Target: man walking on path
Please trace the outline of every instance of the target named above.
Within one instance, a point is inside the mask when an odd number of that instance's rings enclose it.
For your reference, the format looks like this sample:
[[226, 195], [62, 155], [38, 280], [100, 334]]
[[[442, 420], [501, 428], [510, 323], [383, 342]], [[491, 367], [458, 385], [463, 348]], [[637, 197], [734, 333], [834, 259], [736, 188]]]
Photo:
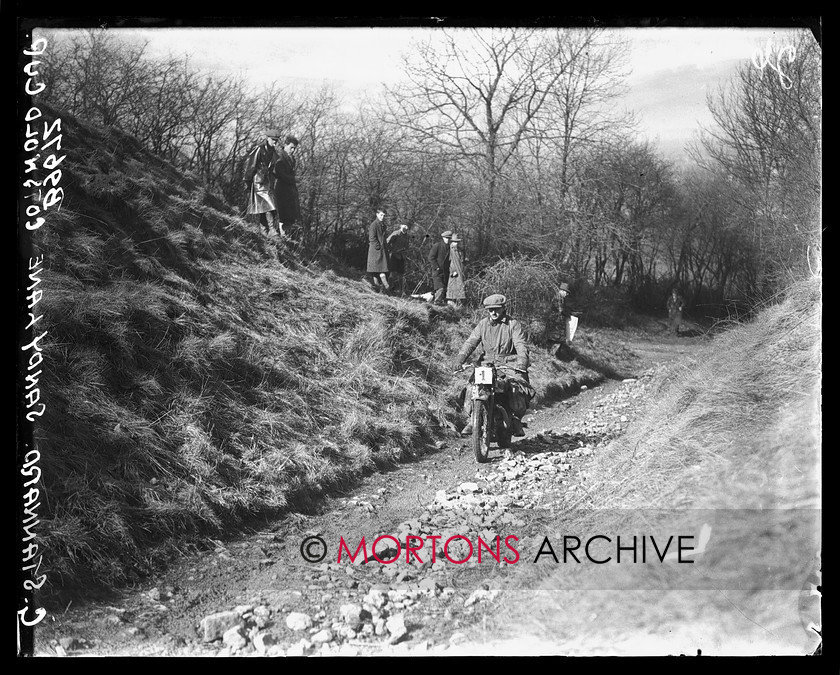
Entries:
[[669, 329], [672, 335], [679, 336], [679, 328], [682, 322], [682, 312], [684, 308], [685, 302], [683, 298], [679, 293], [676, 287], [674, 287], [667, 301], [667, 306], [669, 317]]
[[368, 229], [369, 246], [367, 262], [367, 272], [369, 276], [369, 280], [374, 290], [379, 291], [383, 288], [385, 292], [390, 291], [390, 286], [387, 278], [389, 270], [389, 257], [383, 223], [385, 212], [384, 208], [378, 208], [376, 212], [376, 218], [370, 225]]
[[389, 257], [389, 265], [393, 280], [395, 284], [399, 283], [400, 295], [405, 295], [405, 277], [406, 257], [409, 247], [409, 224], [402, 224], [388, 236], [386, 241]]
[[301, 233], [298, 225], [300, 218], [300, 203], [295, 174], [296, 162], [296, 155], [299, 143], [298, 139], [291, 135], [285, 137], [283, 146], [277, 154], [277, 159], [275, 164], [276, 184], [276, 196], [277, 214], [280, 231], [284, 239], [292, 249], [298, 249], [301, 244]]
[[449, 269], [450, 253], [449, 244], [453, 233], [449, 229], [441, 234], [441, 240], [434, 244], [429, 251], [427, 259], [431, 266], [434, 294], [434, 304], [439, 305], [446, 305], [445, 297], [447, 284], [450, 271]]
[[268, 129], [265, 133], [265, 139], [251, 150], [245, 161], [243, 177], [249, 189], [249, 196], [246, 211], [248, 215], [257, 216], [256, 221], [260, 232], [266, 236], [280, 233], [275, 191], [276, 178], [275, 169], [277, 158], [276, 147], [279, 141], [280, 133], [278, 129]]

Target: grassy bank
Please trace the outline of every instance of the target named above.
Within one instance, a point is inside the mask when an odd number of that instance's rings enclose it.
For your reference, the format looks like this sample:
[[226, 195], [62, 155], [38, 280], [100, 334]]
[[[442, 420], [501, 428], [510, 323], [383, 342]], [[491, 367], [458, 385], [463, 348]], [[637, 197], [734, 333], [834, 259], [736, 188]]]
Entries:
[[[417, 454], [461, 424], [454, 403], [456, 388], [446, 365], [472, 327], [472, 317], [418, 303], [372, 294], [361, 281], [294, 260], [260, 238], [235, 210], [206, 192], [197, 176], [184, 175], [142, 149], [134, 139], [116, 131], [94, 128], [66, 116], [62, 117], [64, 203], [33, 236], [34, 254], [44, 254], [43, 293], [44, 367], [40, 384], [47, 412], [33, 426], [43, 465], [42, 541], [47, 582], [40, 601], [47, 605], [78, 592], [86, 596], [137, 579], [178, 553], [205, 546], [210, 537], [234, 536], [253, 518], [311, 506], [323, 492]], [[544, 392], [555, 379], [563, 387], [606, 375], [594, 369], [571, 364], [559, 374], [546, 367], [536, 376]], [[595, 335], [587, 346], [591, 353], [608, 351]]]
[[820, 616], [813, 585], [819, 571], [821, 487], [821, 277], [816, 275], [793, 285], [779, 303], [764, 309], [753, 322], [723, 332], [689, 361], [662, 374], [644, 415], [604, 451], [593, 456], [581, 473], [584, 489], [570, 492], [557, 520], [545, 524], [546, 533], [586, 536], [600, 534], [643, 535], [661, 531], [674, 523], [688, 524], [697, 547], [700, 523], [708, 527], [706, 547], [692, 566], [654, 565], [641, 568], [632, 563], [601, 565], [526, 565], [515, 586], [542, 589], [513, 594], [478, 633], [500, 636], [521, 653], [606, 654], [798, 654], [812, 653], [821, 639], [807, 624]]

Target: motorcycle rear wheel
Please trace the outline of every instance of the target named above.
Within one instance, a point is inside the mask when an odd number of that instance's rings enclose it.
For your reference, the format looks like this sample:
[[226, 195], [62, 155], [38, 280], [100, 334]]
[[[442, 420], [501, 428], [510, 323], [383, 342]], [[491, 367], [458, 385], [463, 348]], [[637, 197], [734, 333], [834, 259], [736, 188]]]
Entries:
[[489, 406], [487, 401], [481, 400], [477, 400], [473, 402], [472, 418], [472, 444], [477, 463], [485, 463], [489, 460], [490, 442], [490, 433]]

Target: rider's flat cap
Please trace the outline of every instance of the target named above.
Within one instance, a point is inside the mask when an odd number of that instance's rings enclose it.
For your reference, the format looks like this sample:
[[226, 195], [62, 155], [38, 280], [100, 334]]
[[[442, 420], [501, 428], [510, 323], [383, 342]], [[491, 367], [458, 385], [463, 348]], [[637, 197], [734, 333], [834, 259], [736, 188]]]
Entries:
[[570, 290], [569, 287], [568, 283], [564, 282], [561, 282], [559, 288], [559, 290], [563, 290], [568, 292]]
[[486, 308], [497, 307], [501, 307], [505, 306], [506, 302], [506, 297], [501, 294], [493, 294], [483, 299], [483, 306]]
[[449, 230], [445, 230], [447, 231], [442, 232], [440, 236], [443, 238], [447, 238], [452, 237], [453, 233], [453, 232]]
[[281, 133], [278, 129], [274, 128], [270, 128], [265, 131], [265, 138], [281, 138]]

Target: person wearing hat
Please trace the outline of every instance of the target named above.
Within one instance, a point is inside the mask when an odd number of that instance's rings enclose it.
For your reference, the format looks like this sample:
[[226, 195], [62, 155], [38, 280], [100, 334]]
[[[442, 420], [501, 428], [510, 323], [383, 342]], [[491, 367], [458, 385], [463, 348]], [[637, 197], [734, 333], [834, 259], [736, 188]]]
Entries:
[[556, 358], [566, 357], [570, 355], [568, 347], [572, 337], [568, 333], [568, 325], [570, 317], [580, 315], [579, 311], [573, 311], [569, 300], [570, 292], [569, 284], [565, 282], [561, 282], [558, 288], [554, 306], [558, 316], [560, 325], [560, 336], [559, 343], [555, 349], [554, 354]]
[[446, 296], [448, 304], [453, 306], [460, 307], [466, 297], [465, 288], [464, 261], [460, 247], [460, 243], [462, 239], [459, 234], [453, 234], [450, 240], [450, 248], [449, 252], [450, 264], [449, 268], [450, 270], [446, 291]]
[[430, 249], [428, 254], [427, 259], [431, 266], [434, 294], [434, 304], [439, 305], [446, 305], [445, 301], [446, 289], [449, 276], [450, 252], [449, 244], [453, 233], [449, 229], [441, 233], [441, 241], [436, 242]]
[[369, 276], [369, 281], [374, 290], [381, 292], [382, 288], [386, 292], [390, 292], [390, 286], [387, 278], [389, 270], [389, 257], [383, 223], [385, 212], [383, 206], [376, 209], [376, 217], [368, 228], [369, 246], [367, 261], [367, 272]]
[[249, 190], [249, 195], [246, 211], [248, 215], [257, 216], [256, 220], [258, 224], [259, 231], [265, 235], [273, 233], [280, 234], [275, 191], [276, 180], [275, 167], [277, 159], [276, 147], [280, 137], [280, 131], [274, 128], [266, 130], [264, 140], [254, 147], [245, 159], [243, 177]]
[[[501, 294], [492, 294], [484, 299], [482, 303], [488, 315], [481, 319], [460, 349], [454, 360], [455, 369], [461, 368], [476, 348], [480, 346], [481, 352], [476, 360], [477, 364], [513, 365], [518, 373], [518, 377], [530, 386], [528, 372], [530, 362], [529, 351], [525, 338], [524, 331], [519, 321], [508, 316], [506, 310], [506, 297]], [[521, 422], [518, 416], [511, 414], [513, 436], [525, 436]], [[472, 411], [472, 400], [465, 395], [464, 410], [469, 421]], [[464, 435], [472, 434], [472, 426], [470, 422], [460, 431]], [[506, 376], [510, 389], [512, 377]]]
[[399, 284], [400, 294], [405, 296], [405, 277], [406, 255], [408, 251], [410, 241], [409, 224], [403, 223], [387, 237], [386, 241], [390, 262], [390, 271], [394, 285]]
[[567, 317], [566, 313], [566, 299], [568, 296], [570, 291], [568, 283], [562, 281], [559, 286], [557, 294], [556, 307], [562, 323]]

